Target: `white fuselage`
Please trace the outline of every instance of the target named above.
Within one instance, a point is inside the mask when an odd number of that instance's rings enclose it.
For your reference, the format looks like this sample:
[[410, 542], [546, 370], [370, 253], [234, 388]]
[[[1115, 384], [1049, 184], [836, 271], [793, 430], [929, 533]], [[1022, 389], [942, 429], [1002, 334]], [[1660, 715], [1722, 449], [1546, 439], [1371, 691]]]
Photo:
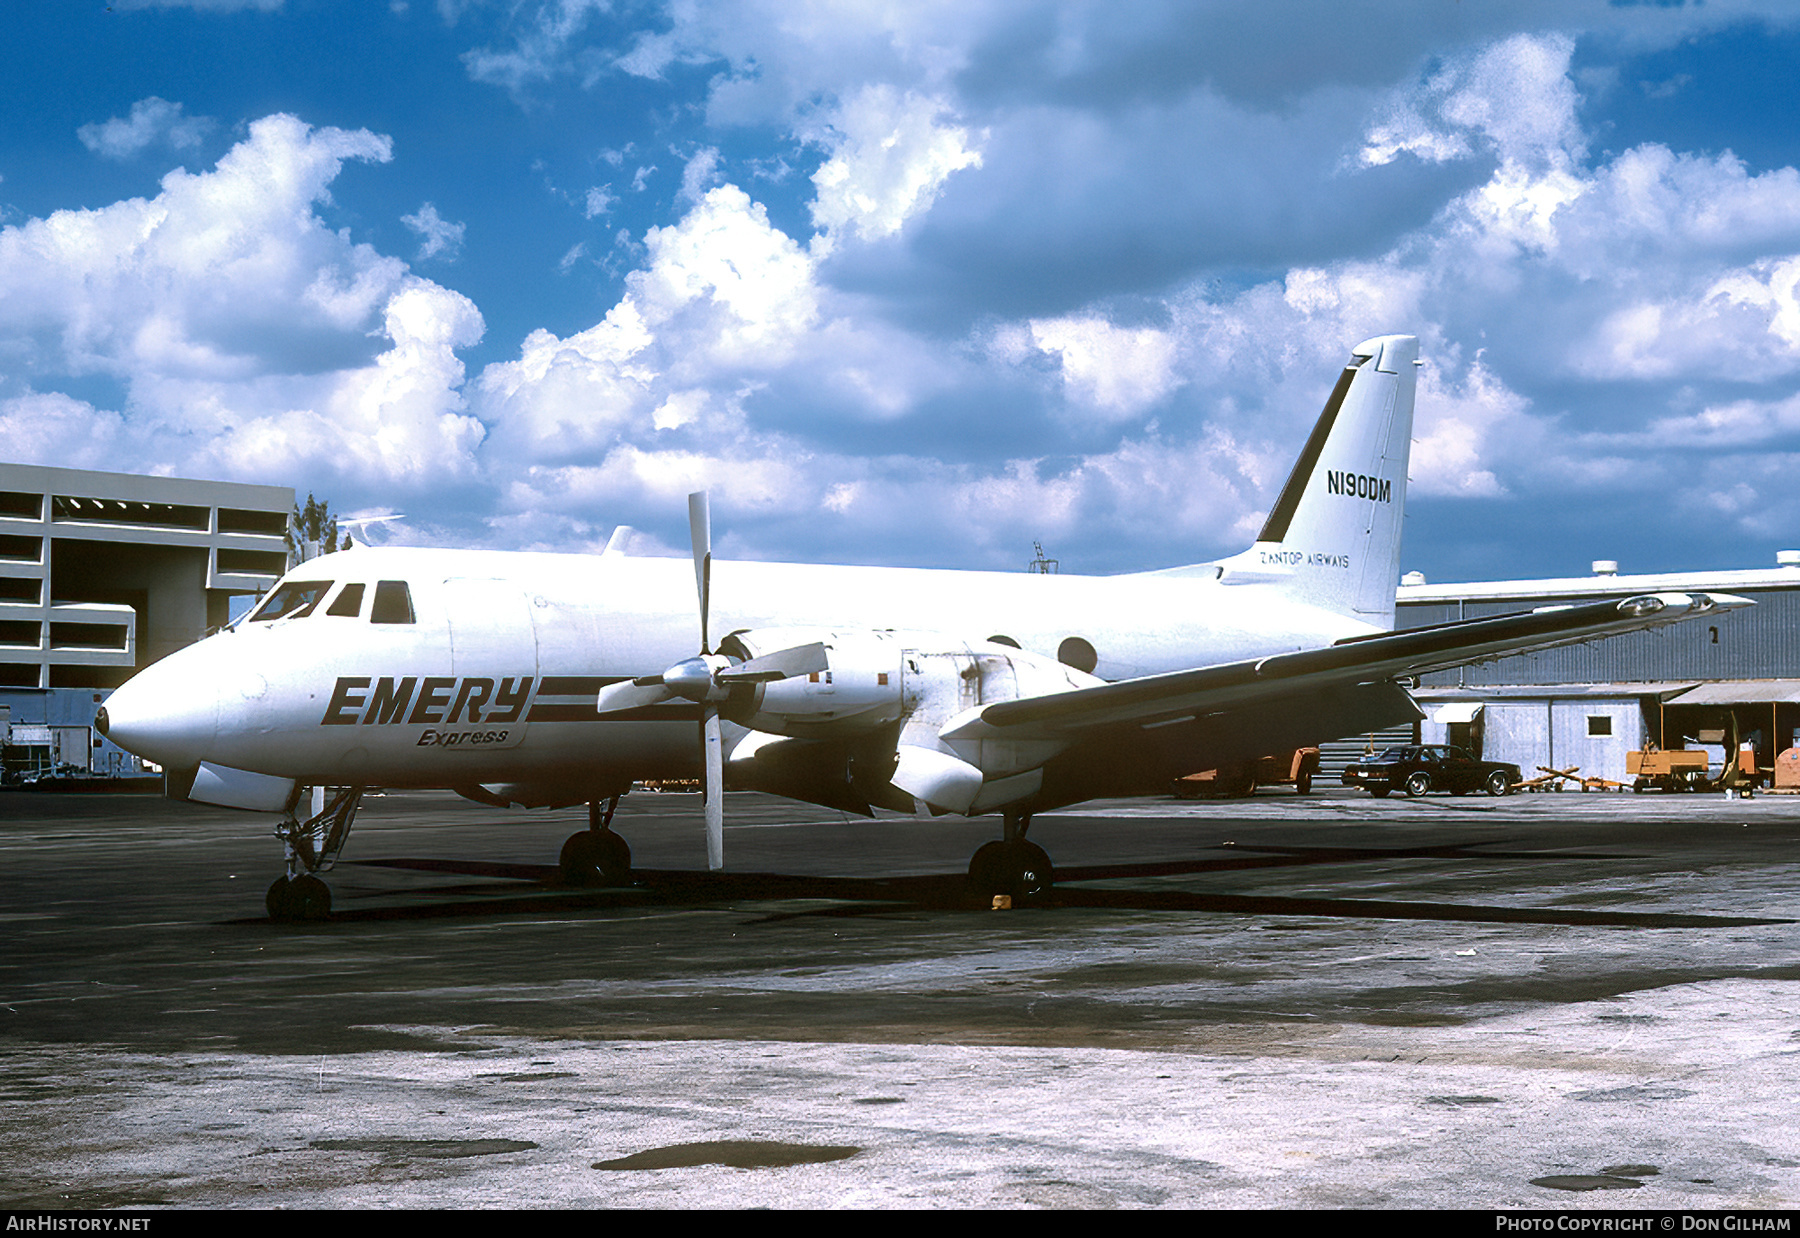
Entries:
[[[690, 775], [696, 767], [695, 710], [682, 702], [604, 717], [595, 710], [595, 694], [608, 681], [657, 673], [696, 652], [700, 639], [693, 565], [682, 559], [366, 548], [317, 559], [289, 573], [286, 582], [331, 582], [306, 616], [244, 622], [148, 667], [108, 700], [112, 736], [122, 745], [165, 766], [218, 765], [317, 785], [462, 786], [485, 783], [608, 782]], [[1294, 601], [1277, 587], [1222, 583], [1212, 571], [1099, 577], [718, 561], [712, 569], [711, 635], [715, 642], [731, 631], [797, 627], [943, 634], [950, 641], [997, 639], [1052, 659], [1071, 637], [1087, 643], [1098, 657], [1093, 673], [1114, 680], [1311, 648], [1374, 630], [1368, 623]], [[407, 582], [414, 621], [372, 623], [367, 598], [353, 616], [326, 613], [348, 584], [361, 583], [371, 595], [380, 581]]]

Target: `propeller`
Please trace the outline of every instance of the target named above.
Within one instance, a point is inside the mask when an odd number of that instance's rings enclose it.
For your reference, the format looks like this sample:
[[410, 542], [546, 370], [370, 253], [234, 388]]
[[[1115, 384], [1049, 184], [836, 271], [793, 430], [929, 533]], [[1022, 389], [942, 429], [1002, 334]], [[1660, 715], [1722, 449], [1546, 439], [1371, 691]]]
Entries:
[[827, 650], [822, 642], [792, 647], [738, 663], [714, 651], [710, 642], [711, 527], [708, 494], [703, 491], [689, 495], [689, 516], [700, 624], [700, 649], [697, 656], [678, 662], [660, 674], [609, 684], [599, 692], [595, 708], [602, 714], [656, 705], [678, 697], [700, 704], [704, 800], [709, 870], [722, 869], [723, 762], [720, 708], [734, 685], [764, 683], [829, 670]]

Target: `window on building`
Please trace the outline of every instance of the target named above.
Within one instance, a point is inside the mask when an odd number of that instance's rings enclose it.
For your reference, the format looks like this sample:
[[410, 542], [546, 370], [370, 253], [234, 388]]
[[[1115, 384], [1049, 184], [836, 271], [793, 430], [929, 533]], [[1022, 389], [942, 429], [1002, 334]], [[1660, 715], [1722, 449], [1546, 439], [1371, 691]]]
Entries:
[[1587, 719], [1588, 736], [1612, 736], [1612, 717], [1603, 715], [1597, 716], [1590, 715]]

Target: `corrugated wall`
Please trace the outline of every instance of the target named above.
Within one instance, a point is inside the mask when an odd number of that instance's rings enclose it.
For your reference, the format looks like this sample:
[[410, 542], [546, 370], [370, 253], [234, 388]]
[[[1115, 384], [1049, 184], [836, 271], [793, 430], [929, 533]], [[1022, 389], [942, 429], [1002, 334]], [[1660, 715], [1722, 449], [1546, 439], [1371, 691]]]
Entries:
[[[1800, 677], [1800, 590], [1742, 591], [1756, 606], [1712, 617], [1703, 617], [1663, 629], [1502, 659], [1429, 676], [1424, 686], [1486, 686]], [[1521, 612], [1546, 603], [1542, 599], [1400, 605], [1397, 620], [1402, 628]], [[1556, 600], [1573, 604], [1604, 599], [1587, 597]]]

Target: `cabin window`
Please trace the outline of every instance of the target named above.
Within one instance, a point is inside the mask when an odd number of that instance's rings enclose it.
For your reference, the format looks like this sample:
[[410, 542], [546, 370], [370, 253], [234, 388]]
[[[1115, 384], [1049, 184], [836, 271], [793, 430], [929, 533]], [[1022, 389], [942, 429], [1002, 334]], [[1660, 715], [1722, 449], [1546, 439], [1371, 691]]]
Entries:
[[360, 613], [365, 587], [362, 582], [347, 584], [325, 613], [330, 616], [356, 618]]
[[1097, 666], [1098, 656], [1094, 646], [1084, 638], [1077, 636], [1072, 636], [1063, 640], [1058, 647], [1057, 656], [1058, 661], [1082, 673], [1092, 673]]
[[401, 581], [382, 581], [377, 584], [370, 615], [370, 622], [381, 624], [413, 624], [415, 619], [408, 583]]
[[251, 617], [252, 622], [268, 621], [308, 616], [332, 586], [331, 581], [297, 581], [281, 584]]
[[1612, 736], [1612, 718], [1608, 716], [1589, 715], [1587, 719], [1588, 729], [1588, 735], [1592, 737]]

